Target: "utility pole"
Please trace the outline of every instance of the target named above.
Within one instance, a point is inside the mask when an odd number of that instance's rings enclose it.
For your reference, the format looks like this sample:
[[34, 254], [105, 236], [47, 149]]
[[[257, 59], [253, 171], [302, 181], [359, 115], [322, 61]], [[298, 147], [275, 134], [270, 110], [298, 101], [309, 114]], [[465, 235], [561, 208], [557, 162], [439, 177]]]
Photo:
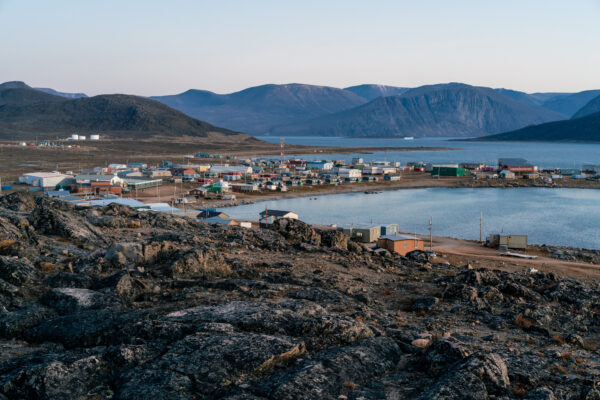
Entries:
[[433, 222], [433, 218], [434, 217], [430, 216], [430, 224], [429, 222], [430, 228], [430, 241], [429, 246], [431, 252], [432, 249], [432, 230]]
[[482, 234], [483, 219], [482, 215], [482, 211], [480, 211], [480, 243], [483, 243]]

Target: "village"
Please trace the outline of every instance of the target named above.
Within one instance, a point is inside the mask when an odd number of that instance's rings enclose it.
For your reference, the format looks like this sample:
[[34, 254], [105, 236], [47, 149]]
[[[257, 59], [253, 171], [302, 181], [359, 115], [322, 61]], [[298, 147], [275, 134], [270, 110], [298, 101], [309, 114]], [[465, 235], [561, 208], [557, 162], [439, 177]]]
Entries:
[[[454, 179], [465, 184], [497, 182], [508, 184], [523, 182], [548, 186], [560, 181], [575, 181], [598, 182], [600, 166], [587, 165], [579, 169], [563, 169], [541, 170], [524, 159], [512, 158], [499, 159], [497, 165], [492, 166], [482, 163], [464, 163], [452, 165], [437, 165], [421, 162], [409, 162], [405, 165], [392, 161], [378, 161], [366, 162], [362, 157], [354, 157], [349, 160], [312, 160], [259, 157], [250, 159], [239, 159], [235, 156], [197, 153], [185, 158], [185, 164], [161, 160], [156, 166], [141, 162], [115, 163], [77, 172], [43, 171], [23, 174], [14, 184], [2, 184], [3, 192], [24, 190], [69, 202], [78, 207], [100, 207], [115, 203], [141, 210], [153, 211], [197, 218], [206, 222], [221, 225], [235, 225], [244, 228], [259, 227], [272, 224], [281, 219], [300, 219], [296, 212], [264, 209], [255, 221], [231, 219], [225, 212], [216, 210], [224, 206], [263, 200], [272, 193], [306, 195], [323, 192], [318, 189], [334, 188], [339, 191], [350, 187], [360, 190], [364, 185], [366, 193], [373, 193], [372, 188], [385, 189], [387, 185], [409, 180], [434, 184], [445, 180]], [[340, 231], [372, 251], [396, 253], [403, 256], [414, 251], [425, 252], [427, 247], [422, 236], [401, 234], [398, 224], [379, 225], [367, 224], [341, 224], [328, 227]], [[524, 235], [496, 235], [488, 237], [488, 245], [503, 250], [525, 250], [528, 238]]]

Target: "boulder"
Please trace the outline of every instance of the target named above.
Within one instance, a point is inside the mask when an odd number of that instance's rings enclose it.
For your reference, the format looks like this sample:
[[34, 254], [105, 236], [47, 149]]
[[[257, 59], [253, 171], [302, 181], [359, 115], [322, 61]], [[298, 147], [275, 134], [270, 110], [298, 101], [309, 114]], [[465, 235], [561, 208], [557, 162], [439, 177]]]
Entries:
[[19, 337], [28, 329], [37, 325], [46, 320], [57, 316], [57, 313], [51, 309], [34, 303], [25, 308], [11, 312], [0, 312], [0, 336], [7, 338]]
[[321, 242], [321, 236], [309, 225], [299, 220], [295, 219], [282, 218], [274, 221], [269, 227], [278, 232], [288, 240], [293, 243], [296, 242], [302, 242], [318, 246]]
[[137, 242], [127, 242], [123, 243], [114, 243], [109, 246], [104, 257], [106, 261], [107, 261], [115, 266], [126, 266], [143, 262], [144, 260], [142, 244]]
[[[105, 241], [102, 233], [99, 229], [80, 217], [68, 212], [74, 207], [69, 203], [62, 202], [53, 200], [41, 199], [38, 205], [29, 216], [29, 223], [40, 233], [83, 242], [98, 243], [104, 243]], [[63, 203], [58, 206], [54, 203]]]
[[348, 250], [349, 237], [341, 232], [336, 230], [322, 230], [318, 231], [321, 237], [321, 244], [330, 248], [342, 250]]
[[134, 278], [128, 274], [124, 274], [118, 281], [115, 286], [115, 290], [118, 296], [123, 299], [129, 301], [134, 301], [138, 299], [141, 295], [150, 290], [150, 288], [142, 281], [136, 278]]
[[359, 339], [373, 336], [373, 332], [365, 324], [341, 315], [327, 312], [321, 305], [305, 300], [285, 300], [277, 302], [268, 302], [264, 301], [252, 302], [235, 301], [213, 306], [201, 306], [174, 312], [166, 315], [165, 319], [186, 324], [197, 324], [205, 322], [214, 322], [227, 323], [246, 331], [282, 335], [305, 338], [309, 347], [322, 347], [328, 345], [350, 343]]
[[16, 257], [0, 256], [0, 278], [14, 285], [20, 286], [32, 279], [36, 278], [38, 274], [36, 268], [31, 263], [26, 260], [17, 258]]
[[258, 393], [271, 399], [290, 400], [303, 400], [338, 398], [343, 393], [349, 394], [353, 389], [391, 371], [399, 360], [402, 354], [396, 343], [392, 339], [384, 337], [378, 337], [358, 341], [348, 346], [328, 349], [316, 354], [310, 359], [302, 362], [289, 369], [277, 374], [261, 385]]
[[68, 314], [86, 310], [107, 308], [115, 305], [114, 299], [102, 293], [88, 289], [72, 288], [54, 288], [45, 293], [40, 299], [41, 303], [56, 310], [61, 314]]
[[226, 263], [222, 255], [215, 250], [211, 249], [203, 249], [197, 248], [183, 253], [172, 263], [170, 267], [173, 277], [177, 279], [185, 278], [208, 279], [231, 276], [234, 273]]
[[95, 284], [97, 280], [96, 278], [87, 274], [81, 273], [70, 273], [61, 271], [45, 280], [45, 284], [51, 287], [58, 288], [81, 288], [88, 289], [92, 288]]
[[439, 303], [439, 299], [433, 296], [427, 296], [421, 297], [416, 299], [413, 303], [411, 307], [411, 311], [420, 311], [427, 312], [431, 310]]

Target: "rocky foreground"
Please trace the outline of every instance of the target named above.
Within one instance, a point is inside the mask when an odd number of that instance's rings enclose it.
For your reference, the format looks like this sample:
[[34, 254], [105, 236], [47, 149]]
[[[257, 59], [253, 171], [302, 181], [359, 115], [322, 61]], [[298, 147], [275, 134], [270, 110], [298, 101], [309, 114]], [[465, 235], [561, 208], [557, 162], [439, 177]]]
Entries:
[[596, 348], [600, 326], [600, 302], [598, 286], [544, 273], [516, 273], [470, 269], [420, 257], [413, 259], [368, 253], [339, 232], [316, 230], [300, 222], [283, 221], [270, 229], [253, 230], [209, 225], [195, 220], [116, 206], [80, 211], [65, 203], [17, 193], [0, 199], [0, 399], [303, 399], [600, 399], [600, 357]]

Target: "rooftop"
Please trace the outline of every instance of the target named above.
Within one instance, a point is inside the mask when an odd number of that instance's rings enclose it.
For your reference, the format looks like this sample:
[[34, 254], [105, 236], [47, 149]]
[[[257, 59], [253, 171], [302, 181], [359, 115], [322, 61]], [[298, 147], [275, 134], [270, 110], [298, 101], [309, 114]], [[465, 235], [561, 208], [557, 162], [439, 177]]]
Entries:
[[385, 235], [380, 237], [380, 239], [385, 239], [394, 241], [413, 240], [420, 240], [418, 237], [410, 235], [399, 234], [395, 234], [393, 235]]

